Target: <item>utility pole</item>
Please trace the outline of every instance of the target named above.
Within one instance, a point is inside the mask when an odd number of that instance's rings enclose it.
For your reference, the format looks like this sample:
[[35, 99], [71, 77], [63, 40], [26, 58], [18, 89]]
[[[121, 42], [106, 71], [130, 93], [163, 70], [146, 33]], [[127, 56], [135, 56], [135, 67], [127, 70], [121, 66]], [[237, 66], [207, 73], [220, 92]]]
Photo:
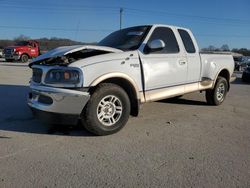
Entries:
[[122, 28], [122, 16], [124, 9], [122, 8], [120, 8], [120, 31]]

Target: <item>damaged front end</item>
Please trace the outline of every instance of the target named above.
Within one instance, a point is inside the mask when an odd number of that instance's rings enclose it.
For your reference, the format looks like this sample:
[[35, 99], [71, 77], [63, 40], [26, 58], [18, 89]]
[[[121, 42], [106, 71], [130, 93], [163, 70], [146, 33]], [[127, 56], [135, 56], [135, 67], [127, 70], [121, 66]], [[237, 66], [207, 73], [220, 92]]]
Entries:
[[78, 88], [82, 88], [83, 82], [83, 74], [80, 68], [72, 67], [59, 66], [55, 64], [48, 66], [43, 65], [32, 65], [32, 72], [33, 70], [32, 78], [30, 82], [30, 88], [31, 90], [28, 96], [28, 104], [32, 111], [34, 116], [46, 122], [52, 123], [67, 124], [75, 124], [80, 117], [81, 112], [88, 101], [90, 97], [89, 91], [82, 91]]
[[109, 53], [120, 52], [120, 50], [107, 47], [93, 46], [72, 46], [68, 47], [63, 47], [57, 48], [42, 55], [33, 60], [29, 65], [32, 69], [33, 72], [30, 84], [31, 91], [28, 97], [28, 104], [35, 116], [43, 120], [58, 123], [61, 119], [60, 123], [71, 123], [65, 120], [65, 117], [71, 117], [66, 119], [76, 120], [71, 124], [75, 124], [80, 116], [83, 109], [90, 97], [88, 90], [83, 90], [83, 73], [80, 67], [70, 67], [68, 65], [79, 60]]

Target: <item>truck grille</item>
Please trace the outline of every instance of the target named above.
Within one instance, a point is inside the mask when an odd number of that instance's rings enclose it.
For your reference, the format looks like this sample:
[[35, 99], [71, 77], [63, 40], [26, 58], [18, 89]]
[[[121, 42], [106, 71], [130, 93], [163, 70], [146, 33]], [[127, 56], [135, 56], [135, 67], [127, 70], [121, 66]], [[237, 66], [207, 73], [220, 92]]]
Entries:
[[4, 50], [4, 54], [11, 55], [13, 53], [13, 49], [9, 48], [8, 48]]
[[42, 69], [36, 68], [31, 69], [33, 70], [32, 79], [32, 81], [37, 83], [41, 83], [42, 75], [43, 74]]

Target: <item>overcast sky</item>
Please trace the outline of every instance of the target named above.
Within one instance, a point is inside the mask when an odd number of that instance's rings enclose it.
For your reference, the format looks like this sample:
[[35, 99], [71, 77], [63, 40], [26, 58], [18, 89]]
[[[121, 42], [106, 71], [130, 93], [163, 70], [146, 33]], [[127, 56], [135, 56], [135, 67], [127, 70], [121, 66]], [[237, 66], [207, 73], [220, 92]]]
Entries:
[[0, 0], [0, 5], [1, 9], [0, 14], [0, 39], [11, 39], [22, 34], [33, 38], [52, 37], [57, 37], [68, 38], [79, 41], [88, 42], [95, 42], [100, 40], [112, 31], [119, 29], [119, 8], [123, 6], [123, 27], [133, 26], [137, 25], [158, 23], [165, 24], [176, 25], [190, 28], [194, 33], [201, 47], [206, 47], [211, 44], [220, 47], [224, 44], [228, 44], [230, 48], [242, 48], [240, 47], [250, 48], [250, 0], [211, 0], [207, 1], [195, 0], [181, 0], [177, 1], [171, 0], [153, 1], [139, 0], [141, 1], [131, 0], [70, 0], [59, 0], [55, 1], [47, 0], [42, 0], [38, 1], [32, 0]]

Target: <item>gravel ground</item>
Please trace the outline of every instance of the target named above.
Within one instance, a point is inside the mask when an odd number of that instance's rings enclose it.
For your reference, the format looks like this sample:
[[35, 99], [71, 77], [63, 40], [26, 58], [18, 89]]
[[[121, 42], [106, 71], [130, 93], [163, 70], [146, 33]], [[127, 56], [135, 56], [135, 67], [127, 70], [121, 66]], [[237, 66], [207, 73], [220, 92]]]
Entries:
[[143, 105], [138, 119], [131, 117], [127, 125], [118, 134], [102, 137], [97, 137], [87, 132], [79, 126], [73, 127], [66, 127], [43, 124], [32, 117], [31, 113], [26, 104], [26, 96], [29, 90], [28, 83], [32, 73], [26, 64], [0, 62], [0, 187], [128, 187], [236, 187], [250, 187], [250, 96], [250, 85], [242, 83], [239, 78], [231, 85], [231, 89], [225, 102], [219, 107], [208, 106], [205, 102], [204, 93], [195, 93], [186, 95], [178, 100], [165, 100]]

